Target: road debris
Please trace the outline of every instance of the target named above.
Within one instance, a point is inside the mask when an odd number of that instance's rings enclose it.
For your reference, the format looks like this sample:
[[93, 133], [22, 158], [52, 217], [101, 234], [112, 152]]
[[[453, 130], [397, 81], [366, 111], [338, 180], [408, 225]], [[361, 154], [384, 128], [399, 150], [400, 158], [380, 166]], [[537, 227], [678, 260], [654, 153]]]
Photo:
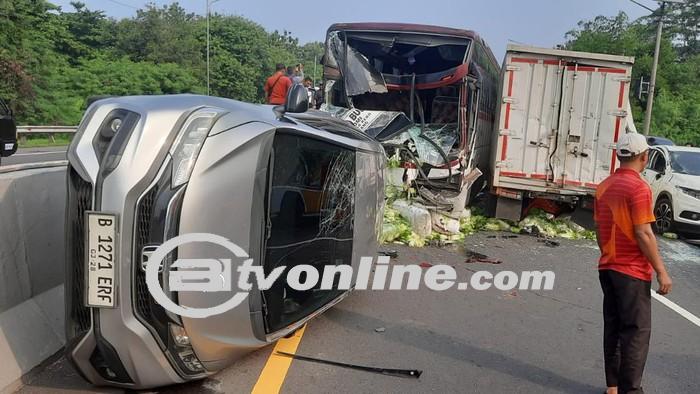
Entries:
[[379, 251], [379, 255], [386, 256], [387, 256], [393, 259], [398, 258], [398, 251], [394, 250], [381, 250], [383, 251]]
[[379, 328], [375, 328], [375, 332], [380, 333], [384, 333], [386, 330], [386, 328], [384, 327], [377, 327]]
[[464, 262], [469, 264], [474, 263], [498, 264], [502, 264], [502, 261], [498, 259], [487, 257], [489, 256], [467, 249], [466, 250], [467, 259]]
[[431, 263], [426, 262], [422, 262], [418, 265], [422, 268], [429, 268], [433, 266]]
[[560, 246], [560, 242], [549, 239], [543, 238], [539, 239], [538, 238], [538, 242], [543, 243], [547, 246], [550, 247], [556, 247]]
[[276, 354], [286, 356], [296, 360], [306, 361], [352, 369], [384, 375], [405, 378], [413, 378], [417, 379], [422, 375], [423, 371], [414, 369], [392, 369], [364, 366], [356, 365], [321, 359], [277, 351]]

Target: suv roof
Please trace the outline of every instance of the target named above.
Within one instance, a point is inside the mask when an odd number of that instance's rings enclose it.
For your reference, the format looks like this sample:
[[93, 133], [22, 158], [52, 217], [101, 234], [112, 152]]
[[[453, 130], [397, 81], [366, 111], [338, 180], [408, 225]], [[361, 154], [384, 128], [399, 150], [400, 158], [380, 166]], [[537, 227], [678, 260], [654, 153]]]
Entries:
[[692, 147], [673, 145], [664, 145], [660, 146], [654, 146], [651, 148], [664, 149], [670, 152], [693, 152], [700, 153], [700, 147]]

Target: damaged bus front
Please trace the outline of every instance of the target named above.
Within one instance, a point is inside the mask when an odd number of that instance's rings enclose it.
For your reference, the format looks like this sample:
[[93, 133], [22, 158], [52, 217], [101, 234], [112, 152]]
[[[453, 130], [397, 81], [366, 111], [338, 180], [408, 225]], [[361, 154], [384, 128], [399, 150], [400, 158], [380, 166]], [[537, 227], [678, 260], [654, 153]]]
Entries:
[[355, 23], [332, 25], [328, 31], [323, 61], [325, 102], [322, 109], [352, 124], [383, 144], [388, 156], [397, 159], [389, 161], [399, 165], [398, 183], [414, 188], [420, 202], [428, 208], [454, 218], [459, 218], [471, 194], [478, 192], [483, 184], [482, 173], [488, 173], [489, 148], [495, 115], [499, 66], [487, 45], [474, 32], [433, 26], [398, 24]]

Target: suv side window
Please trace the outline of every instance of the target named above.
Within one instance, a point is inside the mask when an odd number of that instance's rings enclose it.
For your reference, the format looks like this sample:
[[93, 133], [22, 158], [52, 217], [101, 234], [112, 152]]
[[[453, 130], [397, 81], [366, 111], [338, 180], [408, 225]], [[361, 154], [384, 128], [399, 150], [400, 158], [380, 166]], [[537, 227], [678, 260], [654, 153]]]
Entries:
[[661, 152], [657, 152], [656, 159], [654, 162], [653, 166], [653, 170], [659, 173], [664, 173], [666, 170], [666, 162], [665, 155]]
[[646, 166], [646, 169], [653, 169], [657, 155], [658, 151], [654, 149], [651, 149], [649, 153], [649, 158], [648, 162]]

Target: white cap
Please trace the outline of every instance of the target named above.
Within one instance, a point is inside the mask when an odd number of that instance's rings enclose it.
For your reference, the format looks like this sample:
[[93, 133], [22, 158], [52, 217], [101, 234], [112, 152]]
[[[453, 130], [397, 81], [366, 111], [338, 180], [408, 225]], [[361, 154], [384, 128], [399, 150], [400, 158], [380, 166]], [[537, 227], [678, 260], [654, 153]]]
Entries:
[[630, 157], [641, 154], [646, 151], [650, 148], [648, 144], [644, 135], [636, 133], [628, 133], [620, 136], [617, 143], [617, 155], [621, 157]]

